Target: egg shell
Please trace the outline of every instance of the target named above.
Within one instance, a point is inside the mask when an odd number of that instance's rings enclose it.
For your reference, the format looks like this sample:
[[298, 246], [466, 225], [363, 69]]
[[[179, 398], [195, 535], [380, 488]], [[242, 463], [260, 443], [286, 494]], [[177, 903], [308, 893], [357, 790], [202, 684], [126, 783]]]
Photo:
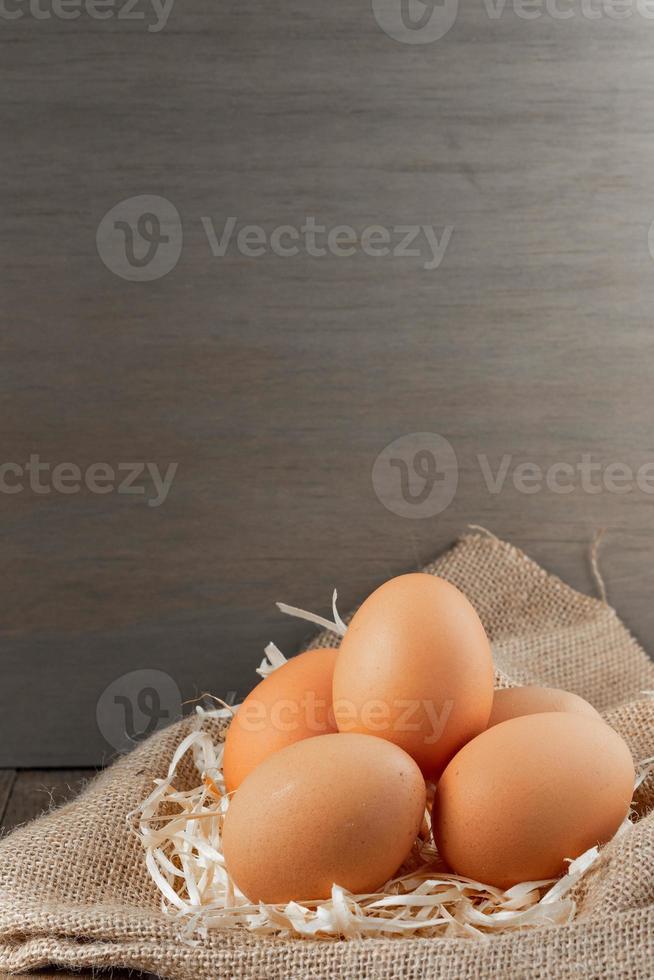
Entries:
[[623, 739], [603, 721], [581, 714], [549, 712], [518, 717], [493, 726], [466, 745], [450, 762], [437, 786], [432, 815], [434, 836], [439, 852], [452, 870], [481, 882], [505, 889], [520, 882], [558, 877], [565, 869], [564, 859], [574, 859], [594, 845], [605, 843], [613, 836], [628, 813], [634, 785], [634, 767], [629, 749]]
[[392, 876], [410, 852], [420, 828], [426, 801], [425, 783], [415, 762], [396, 745], [369, 736], [354, 734], [335, 734], [311, 738], [294, 744], [269, 757], [246, 778], [230, 801], [223, 828], [223, 846], [227, 869], [242, 892], [253, 902], [279, 903], [329, 898], [334, 882], [355, 893], [375, 892]]
[[537, 686], [526, 686], [495, 690], [488, 728], [512, 718], [532, 714], [548, 712], [568, 712], [581, 714], [601, 720], [601, 715], [586, 701], [578, 695], [559, 689]]
[[365, 733], [388, 739], [406, 750], [417, 761], [426, 778], [436, 778], [449, 760], [465, 743], [486, 728], [493, 700], [493, 663], [489, 642], [479, 617], [470, 602], [455, 586], [436, 576], [414, 572], [394, 578], [377, 589], [357, 610], [342, 641], [334, 675], [334, 711], [339, 731]]
[[275, 752], [300, 740], [337, 731], [332, 709], [332, 681], [337, 651], [332, 649], [316, 649], [298, 655], [274, 671], [258, 684], [246, 698], [229, 726], [224, 745], [223, 770], [227, 791], [232, 793], [255, 767]]

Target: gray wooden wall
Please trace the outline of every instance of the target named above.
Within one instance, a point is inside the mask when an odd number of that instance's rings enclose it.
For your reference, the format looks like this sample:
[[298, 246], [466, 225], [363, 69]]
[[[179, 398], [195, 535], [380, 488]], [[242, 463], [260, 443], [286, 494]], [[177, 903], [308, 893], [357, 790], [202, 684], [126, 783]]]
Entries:
[[[178, 463], [172, 490], [161, 507], [150, 507], [151, 483], [143, 494], [34, 492], [0, 493], [2, 585], [0, 766], [94, 765], [122, 747], [120, 727], [128, 700], [147, 718], [153, 689], [165, 711], [204, 691], [246, 693], [268, 639], [292, 653], [308, 634], [303, 625], [277, 615], [278, 598], [326, 613], [335, 584], [344, 610], [387, 576], [416, 567], [453, 541], [471, 521], [489, 526], [585, 592], [593, 589], [586, 552], [595, 528], [608, 527], [602, 562], [610, 599], [645, 646], [654, 647], [654, 497], [644, 489], [588, 493], [576, 478], [572, 493], [522, 492], [512, 482], [519, 463], [622, 463], [634, 469], [654, 459], [653, 339], [654, 267], [647, 240], [654, 213], [654, 24], [634, 9], [630, 18], [540, 15], [526, 20], [510, 5], [490, 18], [482, 0], [461, 0], [453, 28], [439, 40], [409, 44], [385, 34], [377, 19], [398, 20], [391, 0], [374, 13], [368, 1], [177, 0], [164, 29], [151, 33], [152, 9], [140, 0], [145, 20], [37, 18], [24, 6], [21, 19], [0, 20], [2, 383], [1, 462], [23, 464], [32, 454], [51, 464]], [[218, 234], [228, 216], [270, 231], [307, 220], [354, 228], [354, 255], [212, 254], [201, 218], [211, 218]], [[181, 217], [160, 226], [178, 263], [158, 279], [121, 279], [121, 231], [102, 217], [121, 201], [141, 195], [165, 197]], [[422, 517], [398, 493], [403, 458], [416, 497], [427, 445], [410, 438], [372, 467], [383, 447], [405, 435], [427, 432], [447, 438], [458, 460], [458, 487], [447, 509]], [[439, 267], [425, 270], [429, 255], [372, 257], [361, 249], [364, 228], [413, 224], [454, 229]], [[478, 458], [483, 453], [495, 472], [505, 455], [511, 458], [502, 492], [489, 493]]]

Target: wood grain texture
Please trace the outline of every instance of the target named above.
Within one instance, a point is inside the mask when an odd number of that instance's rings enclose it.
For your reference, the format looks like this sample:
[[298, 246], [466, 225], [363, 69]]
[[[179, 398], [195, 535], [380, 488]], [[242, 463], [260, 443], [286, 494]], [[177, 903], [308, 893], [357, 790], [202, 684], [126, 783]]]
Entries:
[[0, 770], [0, 829], [2, 828], [5, 811], [16, 779], [16, 774], [14, 770]]
[[0, 824], [0, 829], [5, 833], [37, 817], [51, 808], [63, 805], [78, 794], [85, 784], [93, 775], [93, 770], [24, 770], [17, 773], [9, 794]]
[[[610, 600], [645, 646], [654, 647], [654, 613], [647, 576], [654, 553], [654, 515], [651, 494], [517, 492], [509, 478], [500, 494], [488, 492], [478, 460], [573, 464], [586, 452], [602, 464], [619, 461], [635, 466], [654, 457], [653, 346], [654, 265], [646, 241], [654, 210], [653, 128], [654, 24], [635, 17], [623, 20], [489, 18], [481, 2], [465, 1], [452, 31], [435, 44], [409, 46], [393, 41], [378, 28], [369, 4], [178, 1], [164, 32], [149, 35], [138, 22], [20, 21], [0, 23], [2, 160], [0, 257], [4, 287], [1, 440], [3, 460], [22, 462], [35, 452], [48, 462], [179, 462], [179, 470], [166, 504], [150, 509], [138, 495], [0, 493], [3, 604], [0, 766], [92, 765], [113, 753], [96, 724], [96, 704], [109, 682], [134, 669], [159, 669], [171, 674], [186, 700], [204, 691], [245, 693], [253, 684], [263, 644], [271, 639], [292, 653], [307, 634], [305, 626], [275, 614], [278, 598], [326, 613], [335, 584], [345, 610], [383, 579], [427, 561], [475, 521], [512, 541], [583, 592], [594, 590], [587, 553], [595, 528], [608, 527], [602, 563]], [[423, 257], [340, 257], [212, 256], [200, 218], [210, 216], [219, 230], [228, 215], [270, 230], [281, 224], [301, 225], [308, 214], [326, 226], [424, 223], [455, 228], [441, 267], [428, 272]], [[94, 235], [104, 212], [126, 197], [160, 193], [175, 204], [183, 221], [184, 247], [177, 268], [156, 282], [127, 282], [112, 274], [97, 257]], [[375, 497], [370, 470], [381, 448], [406, 432], [441, 432], [459, 458], [459, 490], [448, 509], [431, 519], [413, 520], [391, 514]]]

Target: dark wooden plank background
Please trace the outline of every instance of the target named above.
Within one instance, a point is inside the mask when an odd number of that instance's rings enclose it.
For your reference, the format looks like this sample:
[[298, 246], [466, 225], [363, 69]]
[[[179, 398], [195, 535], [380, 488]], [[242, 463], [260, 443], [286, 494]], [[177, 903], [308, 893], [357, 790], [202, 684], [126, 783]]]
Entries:
[[[648, 250], [648, 228], [654, 216], [654, 22], [631, 18], [520, 19], [511, 8], [491, 19], [480, 0], [462, 0], [454, 28], [436, 43], [407, 45], [381, 31], [368, 3], [178, 0], [164, 31], [149, 34], [141, 21], [23, 19], [0, 22], [0, 259], [3, 293], [1, 462], [24, 462], [32, 453], [51, 463], [178, 462], [174, 486], [162, 507], [150, 508], [142, 497], [117, 494], [0, 494], [2, 617], [0, 766], [75, 766], [100, 764], [115, 751], [98, 730], [95, 705], [108, 684], [134, 670], [162, 670], [173, 678], [183, 697], [249, 689], [266, 640], [292, 653], [307, 634], [303, 625], [276, 615], [277, 598], [325, 612], [335, 584], [345, 609], [386, 577], [421, 564], [475, 521], [512, 540], [584, 592], [593, 590], [586, 554], [595, 528], [608, 527], [603, 564], [610, 599], [645, 646], [654, 648], [654, 615], [649, 574], [654, 552], [654, 510], [648, 493], [519, 493], [509, 481], [501, 494], [488, 493], [476, 459], [575, 463], [585, 452], [601, 463], [639, 464], [654, 458], [653, 344], [654, 264]], [[210, 215], [219, 230], [228, 215], [266, 228], [302, 224], [308, 214], [326, 226], [424, 223], [455, 228], [440, 268], [424, 270], [424, 257], [340, 257], [212, 256], [200, 219]], [[123, 198], [161, 194], [177, 206], [185, 233], [181, 258], [172, 272], [154, 282], [125, 282], [99, 261], [94, 238], [102, 216]], [[379, 503], [371, 481], [372, 463], [385, 445], [405, 434], [428, 431], [445, 435], [459, 456], [459, 491], [446, 511], [425, 520], [396, 516]]]

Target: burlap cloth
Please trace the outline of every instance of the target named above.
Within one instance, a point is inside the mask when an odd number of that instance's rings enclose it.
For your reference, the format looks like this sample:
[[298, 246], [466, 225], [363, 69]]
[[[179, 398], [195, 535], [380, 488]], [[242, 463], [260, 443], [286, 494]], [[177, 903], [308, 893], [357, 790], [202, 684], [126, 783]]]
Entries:
[[[350, 942], [256, 939], [243, 933], [217, 934], [192, 946], [182, 940], [177, 924], [160, 914], [158, 894], [145, 870], [139, 841], [126, 830], [125, 815], [149, 793], [154, 775], [163, 775], [172, 752], [191, 724], [187, 719], [159, 733], [93, 780], [77, 800], [12, 833], [0, 843], [0, 969], [12, 973], [53, 963], [71, 967], [123, 966], [154, 972], [170, 978], [242, 978], [268, 980], [320, 980], [341, 977], [353, 980], [486, 977], [575, 978], [654, 977], [654, 781], [650, 776], [638, 793], [641, 817], [633, 832], [608, 845], [596, 865], [577, 888], [578, 914], [573, 924], [484, 939], [372, 939]], [[427, 569], [452, 581], [470, 597], [490, 634], [500, 683], [542, 683], [562, 687], [588, 698], [627, 740], [636, 760], [654, 755], [654, 699], [643, 692], [654, 690], [654, 667], [608, 605], [574, 592], [508, 544], [474, 534], [465, 538]]]

